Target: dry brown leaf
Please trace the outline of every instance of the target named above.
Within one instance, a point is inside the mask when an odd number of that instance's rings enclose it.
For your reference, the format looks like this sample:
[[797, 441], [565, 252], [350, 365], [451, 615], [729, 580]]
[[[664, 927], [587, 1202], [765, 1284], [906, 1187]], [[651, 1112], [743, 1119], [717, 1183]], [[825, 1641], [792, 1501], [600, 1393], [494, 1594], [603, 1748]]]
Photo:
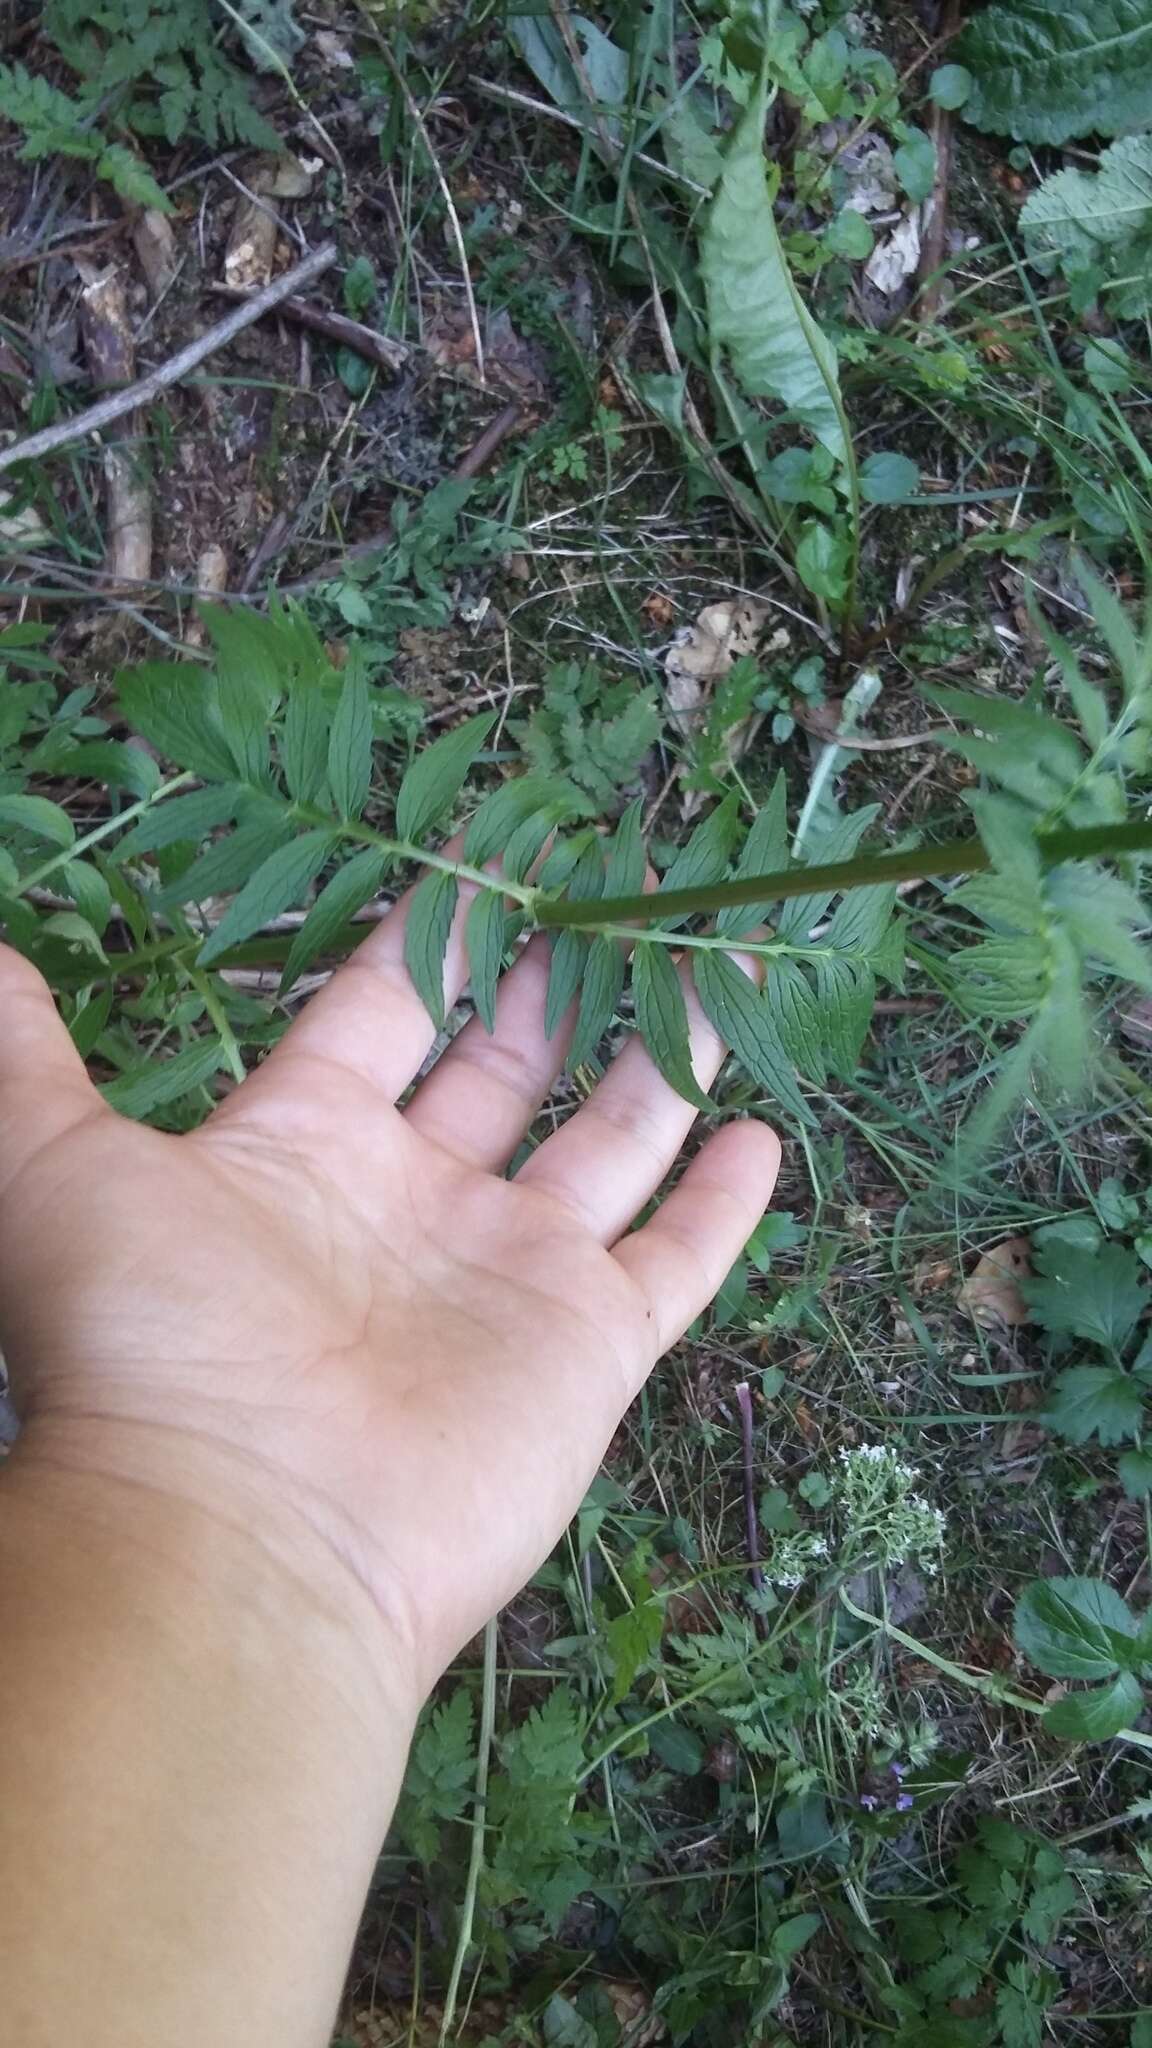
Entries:
[[244, 181], [248, 189], [238, 200], [224, 258], [224, 282], [235, 288], [260, 288], [268, 283], [272, 277], [279, 226], [275, 214], [275, 202], [307, 196], [312, 187], [313, 173], [301, 160], [287, 153], [258, 159]]
[[738, 598], [719, 601], [704, 607], [693, 624], [680, 628], [665, 658], [668, 704], [675, 710], [696, 708], [707, 688], [725, 677], [739, 657], [755, 652], [770, 606], [757, 599]]
[[865, 276], [876, 289], [888, 297], [895, 295], [907, 279], [916, 271], [920, 256], [921, 242], [919, 223], [916, 213], [911, 213], [886, 237], [877, 243], [865, 267]]
[[912, 1275], [912, 1286], [914, 1294], [937, 1292], [947, 1287], [953, 1279], [955, 1268], [950, 1260], [929, 1259], [920, 1262], [914, 1267]]
[[677, 608], [674, 602], [665, 592], [653, 591], [642, 601], [640, 609], [653, 625], [662, 628], [669, 626], [676, 615]]
[[957, 1303], [980, 1327], [988, 1329], [1012, 1327], [1028, 1321], [1029, 1311], [1019, 1284], [1031, 1276], [1030, 1245], [1028, 1238], [1018, 1237], [1004, 1241], [984, 1254], [958, 1292]]
[[158, 300], [171, 282], [177, 267], [177, 258], [175, 238], [170, 219], [156, 208], [142, 208], [134, 218], [131, 230], [133, 245], [147, 284], [149, 295], [153, 302]]

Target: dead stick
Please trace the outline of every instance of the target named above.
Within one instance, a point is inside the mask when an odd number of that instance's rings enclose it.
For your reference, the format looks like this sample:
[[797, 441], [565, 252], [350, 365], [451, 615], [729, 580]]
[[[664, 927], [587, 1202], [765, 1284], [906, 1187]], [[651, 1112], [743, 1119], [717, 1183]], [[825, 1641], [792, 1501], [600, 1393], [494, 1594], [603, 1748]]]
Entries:
[[[318, 307], [303, 299], [293, 296], [280, 302], [275, 309], [279, 315], [350, 349], [359, 355], [394, 374], [405, 364], [411, 353], [408, 345], [381, 334], [360, 322], [325, 308]], [[241, 302], [249, 296], [246, 288], [217, 283], [209, 287], [214, 294]]]
[[[952, 112], [936, 104], [932, 109], [931, 135], [935, 156], [935, 172], [932, 190], [924, 209], [922, 247], [917, 272], [918, 296], [914, 303], [917, 321], [925, 325], [935, 321], [938, 313], [942, 288], [954, 128]], [[944, 43], [956, 35], [960, 24], [959, 0], [946, 0], [941, 39]]]
[[755, 1496], [754, 1429], [750, 1389], [747, 1382], [740, 1382], [735, 1390], [741, 1425], [743, 1479], [745, 1512], [746, 1542], [751, 1582], [756, 1592], [763, 1591], [764, 1578], [759, 1559], [758, 1525]]
[[143, 406], [188, 375], [190, 371], [303, 285], [310, 284], [337, 259], [335, 244], [326, 244], [272, 283], [239, 304], [228, 315], [147, 376], [68, 419], [60, 421], [0, 451], [0, 471], [47, 454], [82, 439]]

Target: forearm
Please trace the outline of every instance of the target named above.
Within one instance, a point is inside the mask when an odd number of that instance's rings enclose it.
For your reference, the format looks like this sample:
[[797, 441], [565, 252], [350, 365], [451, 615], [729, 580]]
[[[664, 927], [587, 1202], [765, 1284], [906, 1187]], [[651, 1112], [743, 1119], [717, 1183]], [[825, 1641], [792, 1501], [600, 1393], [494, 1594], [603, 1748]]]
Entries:
[[43, 2048], [81, 2032], [89, 2048], [320, 2047], [328, 2039], [354, 1929], [403, 1768], [414, 1705], [401, 1681], [391, 1686], [377, 1612], [337, 1560], [293, 1559], [291, 1530], [271, 1546], [239, 1520], [133, 1481], [73, 1470], [19, 1449], [0, 1478], [0, 1975], [4, 1988], [3, 2040]]

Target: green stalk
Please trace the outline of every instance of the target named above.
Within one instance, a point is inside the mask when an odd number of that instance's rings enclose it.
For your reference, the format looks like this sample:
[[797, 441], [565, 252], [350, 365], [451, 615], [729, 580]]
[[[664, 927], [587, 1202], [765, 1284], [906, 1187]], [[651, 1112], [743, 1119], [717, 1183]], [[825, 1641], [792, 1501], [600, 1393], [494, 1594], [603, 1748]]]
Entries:
[[[538, 928], [595, 927], [618, 921], [645, 923], [672, 915], [712, 912], [726, 906], [787, 899], [818, 892], [982, 872], [991, 866], [990, 856], [980, 840], [968, 837], [923, 847], [789, 869], [774, 873], [640, 895], [575, 901], [534, 894], [529, 909]], [[1062, 828], [1037, 835], [1034, 843], [1045, 865], [1119, 854], [1152, 851], [1152, 818], [1085, 828]]]

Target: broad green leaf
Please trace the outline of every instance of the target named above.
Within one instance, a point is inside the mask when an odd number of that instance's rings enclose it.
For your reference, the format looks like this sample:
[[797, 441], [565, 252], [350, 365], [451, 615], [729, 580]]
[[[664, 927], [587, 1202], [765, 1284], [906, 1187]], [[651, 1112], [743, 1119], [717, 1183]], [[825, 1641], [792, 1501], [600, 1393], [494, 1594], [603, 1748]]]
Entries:
[[144, 814], [115, 845], [113, 856], [118, 861], [187, 841], [198, 844], [216, 827], [232, 820], [242, 796], [242, 787], [234, 782], [213, 785], [165, 800]]
[[[822, 247], [825, 252], [852, 261], [865, 261], [872, 253], [875, 243], [875, 234], [870, 224], [856, 208], [845, 204], [833, 219], [822, 237]], [[832, 504], [828, 504], [823, 509], [832, 510]]]
[[896, 899], [896, 889], [885, 884], [850, 890], [844, 894], [820, 943], [824, 948], [869, 958], [879, 949], [889, 925]]
[[163, 779], [161, 769], [149, 754], [139, 747], [108, 740], [83, 742], [64, 751], [53, 763], [56, 772], [71, 779], [99, 781], [110, 787], [129, 790], [135, 798], [150, 798]]
[[[659, 891], [701, 886], [717, 881], [726, 873], [739, 829], [738, 794], [732, 793], [696, 828], [683, 848], [679, 852], [660, 881]], [[682, 913], [656, 921], [664, 928], [672, 928], [684, 919]]]
[[[1008, 741], [1059, 788], [1082, 775], [1086, 761], [1079, 740], [1054, 718], [1039, 710], [1006, 700], [952, 688], [932, 688], [923, 693], [952, 716], [997, 739]], [[1011, 788], [1013, 784], [997, 771], [997, 760], [1002, 765], [1005, 748], [989, 755], [984, 742], [972, 742], [966, 734], [948, 736], [956, 751], [964, 752], [975, 743], [980, 749], [979, 766], [991, 762], [990, 773]]]
[[694, 980], [701, 1004], [716, 1030], [740, 1062], [775, 1103], [809, 1125], [814, 1120], [797, 1086], [793, 1069], [778, 1036], [770, 1008], [754, 982], [727, 953], [712, 948], [695, 950], [693, 957]]
[[891, 504], [905, 502], [919, 492], [920, 474], [917, 465], [906, 456], [891, 451], [876, 451], [868, 456], [860, 468], [859, 477], [861, 498], [873, 504]]
[[1031, 1583], [1016, 1602], [1014, 1629], [1016, 1647], [1048, 1676], [1092, 1680], [1110, 1679], [1119, 1669], [1129, 1668], [1136, 1658], [1137, 1623], [1123, 1599], [1104, 1581], [1080, 1577], [1056, 1577]]
[[253, 873], [199, 950], [199, 964], [204, 966], [257, 931], [272, 918], [299, 903], [307, 887], [328, 859], [334, 843], [331, 831], [320, 829], [303, 834], [270, 854]]
[[294, 800], [305, 803], [322, 803], [326, 797], [329, 736], [331, 720], [324, 694], [313, 681], [297, 681], [290, 690], [279, 746], [280, 756], [286, 786]]
[[1107, 1244], [1097, 1251], [1065, 1245], [1041, 1247], [1036, 1258], [1037, 1277], [1025, 1284], [1025, 1293], [1034, 1319], [1054, 1335], [1075, 1335], [1097, 1344], [1118, 1356], [1123, 1352], [1148, 1302], [1148, 1289], [1138, 1257], [1118, 1244]]
[[72, 897], [78, 911], [98, 934], [103, 934], [113, 907], [111, 891], [103, 873], [89, 861], [75, 860], [67, 863], [61, 871], [60, 880], [62, 885]]
[[152, 744], [162, 756], [210, 782], [233, 781], [236, 769], [219, 727], [213, 683], [203, 670], [193, 664], [150, 662], [117, 672], [116, 690], [124, 717], [133, 730]]
[[102, 961], [107, 959], [99, 934], [88, 919], [75, 911], [61, 911], [48, 916], [40, 927], [41, 932], [59, 939], [68, 947], [79, 947], [93, 954]]
[[374, 848], [366, 848], [356, 854], [340, 868], [320, 892], [295, 936], [286, 959], [280, 982], [281, 993], [288, 990], [323, 952], [343, 927], [375, 894], [385, 867], [386, 855]]
[[1142, 1711], [1144, 1700], [1141, 1684], [1130, 1672], [1122, 1672], [1105, 1686], [1070, 1695], [1047, 1708], [1043, 1718], [1043, 1725], [1048, 1733], [1072, 1741], [1100, 1741], [1109, 1739], [1134, 1721]]
[[825, 1083], [827, 1070], [826, 1041], [822, 1015], [810, 982], [799, 964], [785, 957], [767, 962], [764, 998], [772, 1016], [786, 1057], [808, 1078], [820, 1087]]
[[1044, 179], [1028, 200], [1020, 216], [1027, 251], [1034, 265], [1047, 276], [1060, 269], [1074, 289], [1078, 286], [1091, 298], [1099, 292], [1109, 314], [1124, 319], [1142, 318], [1152, 304], [1148, 265], [1152, 250], [1152, 140], [1146, 135], [1128, 135], [1111, 144], [1102, 154], [1095, 170], [1067, 167]]
[[720, 184], [705, 223], [700, 250], [700, 267], [707, 298], [709, 333], [712, 347], [726, 350], [739, 383], [750, 397], [776, 397], [841, 462], [850, 458], [839, 391], [835, 351], [799, 297], [779, 239], [763, 153], [767, 98], [763, 81], [754, 92], [729, 145]]
[[838, 604], [845, 595], [850, 554], [848, 531], [842, 524], [831, 526], [817, 518], [805, 522], [800, 531], [794, 558], [797, 572], [807, 589], [832, 605]]
[[1133, 1439], [1140, 1433], [1143, 1416], [1145, 1388], [1130, 1374], [1114, 1368], [1078, 1367], [1059, 1374], [1042, 1420], [1068, 1441], [1079, 1445], [1087, 1442], [1095, 1435], [1105, 1447]]
[[157, 892], [156, 901], [163, 908], [195, 901], [204, 901], [213, 896], [242, 888], [255, 869], [290, 837], [292, 821], [281, 811], [263, 806], [251, 816], [247, 816], [234, 833], [212, 844], [179, 875]]
[[1126, 1495], [1131, 1499], [1145, 1498], [1152, 1493], [1152, 1452], [1145, 1450], [1135, 1450], [1123, 1453], [1117, 1461], [1117, 1473]]
[[929, 96], [935, 105], [952, 112], [963, 106], [970, 97], [973, 86], [972, 75], [963, 65], [949, 63], [934, 68], [929, 83]]
[[449, 871], [437, 870], [426, 875], [417, 886], [412, 896], [405, 924], [405, 963], [416, 990], [436, 1027], [441, 1028], [444, 1022], [445, 1008], [443, 972], [445, 956], [459, 893], [457, 877]]
[[197, 607], [216, 654], [216, 670], [222, 684], [230, 689], [234, 683], [259, 706], [265, 726], [282, 697], [291, 667], [291, 642], [279, 620], [246, 606], [202, 603]]
[[1146, 127], [1152, 90], [1152, 13], [1146, 0], [996, 0], [973, 17], [949, 53], [972, 74], [972, 89], [964, 107], [965, 118], [983, 130], [1026, 142], [1060, 145], [1077, 136], [1121, 133]]
[[506, 914], [503, 896], [495, 890], [481, 889], [469, 908], [466, 925], [466, 938], [472, 995], [476, 1011], [486, 1031], [491, 1035], [495, 1025], [496, 992], [504, 957]]
[[46, 841], [60, 848], [69, 848], [75, 841], [75, 829], [70, 818], [62, 808], [48, 799], [37, 795], [14, 794], [0, 796], [0, 827], [9, 826], [21, 832]]
[[396, 827], [398, 838], [414, 844], [421, 844], [430, 830], [444, 819], [457, 798], [471, 766], [496, 721], [494, 712], [468, 719], [418, 754], [403, 778], [396, 803]]
[[155, 1058], [103, 1085], [100, 1091], [106, 1102], [120, 1114], [139, 1121], [209, 1081], [224, 1065], [223, 1049], [217, 1039], [201, 1039], [168, 1058]]
[[587, 112], [587, 87], [591, 90], [608, 133], [615, 139], [621, 126], [617, 110], [628, 98], [630, 67], [627, 51], [614, 42], [587, 16], [576, 11], [565, 18], [580, 55], [580, 72], [576, 69], [558, 29], [546, 13], [531, 13], [526, 10], [508, 16], [508, 33], [524, 63], [529, 67], [551, 98], [564, 110], [571, 110], [587, 118], [591, 146], [603, 149], [596, 139], [596, 123]]
[[598, 935], [593, 939], [584, 968], [578, 1017], [569, 1054], [569, 1064], [573, 1067], [581, 1065], [592, 1056], [616, 1014], [626, 976], [626, 960], [623, 942]]
[[789, 1963], [823, 1927], [824, 1921], [820, 1913], [797, 1914], [782, 1922], [774, 1929], [770, 1939], [770, 1951], [773, 1959], [783, 1964]]
[[372, 715], [367, 682], [362, 658], [351, 654], [345, 670], [341, 694], [332, 723], [328, 747], [327, 772], [333, 801], [341, 818], [355, 820], [360, 816], [368, 796], [372, 771]]
[[816, 1004], [825, 1050], [830, 1064], [842, 1077], [849, 1078], [856, 1072], [861, 1048], [871, 1017], [875, 994], [874, 980], [868, 966], [835, 957], [817, 956], [814, 962]]
[[893, 165], [902, 186], [913, 204], [918, 204], [928, 199], [932, 192], [936, 171], [936, 154], [934, 145], [928, 133], [913, 127], [907, 131], [905, 139], [894, 152]]
[[715, 1106], [697, 1081], [692, 1067], [688, 1018], [682, 985], [668, 948], [660, 942], [639, 939], [633, 956], [632, 985], [637, 1028], [659, 1071], [674, 1089], [696, 1108], [709, 1110]]
[[557, 799], [530, 814], [510, 834], [505, 845], [502, 869], [509, 880], [519, 883], [525, 881], [557, 825], [575, 815], [570, 796], [562, 802]]
[[[782, 769], [777, 775], [767, 801], [753, 821], [735, 869], [736, 878], [742, 879], [785, 871], [789, 866], [787, 819], [787, 786]], [[725, 936], [749, 933], [766, 920], [773, 905], [773, 898], [762, 902], [728, 906], [721, 910], [716, 920], [717, 933]]]

